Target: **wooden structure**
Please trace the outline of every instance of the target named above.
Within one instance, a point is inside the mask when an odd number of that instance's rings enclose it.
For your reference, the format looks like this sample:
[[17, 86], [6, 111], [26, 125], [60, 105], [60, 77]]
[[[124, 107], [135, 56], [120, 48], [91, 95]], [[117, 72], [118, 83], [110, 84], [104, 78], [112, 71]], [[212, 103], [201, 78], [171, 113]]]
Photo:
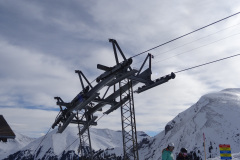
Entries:
[[15, 139], [16, 136], [10, 127], [7, 122], [4, 118], [3, 115], [0, 115], [0, 141], [7, 142], [7, 139]]

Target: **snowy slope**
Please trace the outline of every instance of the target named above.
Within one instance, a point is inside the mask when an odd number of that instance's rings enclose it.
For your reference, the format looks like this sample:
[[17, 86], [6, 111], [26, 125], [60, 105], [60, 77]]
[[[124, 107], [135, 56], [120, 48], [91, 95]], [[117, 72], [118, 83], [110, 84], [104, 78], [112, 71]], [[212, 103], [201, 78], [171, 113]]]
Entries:
[[2, 159], [6, 157], [11, 154], [12, 154], [21, 149], [27, 145], [31, 142], [35, 140], [34, 138], [31, 138], [18, 133], [14, 131], [14, 132], [16, 136], [16, 138], [14, 139], [9, 139], [8, 142], [4, 143], [5, 142], [0, 142], [0, 159]]
[[[173, 142], [175, 145], [174, 155], [179, 152], [180, 148], [184, 147], [195, 156], [204, 159], [203, 134], [204, 132], [206, 139], [206, 153], [208, 160], [216, 160], [220, 159], [219, 150], [219, 144], [231, 144], [232, 155], [234, 160], [240, 160], [240, 89], [227, 89], [219, 92], [207, 94], [201, 97], [198, 102], [178, 115], [166, 125], [165, 130], [154, 137], [149, 137], [143, 132], [138, 132], [139, 148], [139, 156], [140, 160], [160, 160], [162, 150], [166, 147], [169, 142]], [[40, 138], [30, 143], [19, 152], [15, 153], [10, 159], [23, 158], [34, 159], [33, 155], [37, 155], [37, 158], [47, 159], [65, 156], [63, 159], [71, 159], [66, 157], [77, 153], [79, 142], [77, 135], [77, 128], [68, 127], [62, 134], [56, 134], [56, 130], [54, 130], [48, 134], [40, 147], [39, 145], [43, 137]], [[109, 148], [108, 152], [120, 155], [122, 154], [122, 133], [119, 131], [114, 131], [106, 129], [91, 129], [92, 148], [95, 150], [103, 149], [102, 150]], [[64, 154], [61, 153], [65, 150]]]
[[[68, 151], [75, 151], [75, 155], [76, 154], [78, 153], [79, 141], [77, 133], [78, 135], [78, 129], [75, 127], [67, 127], [65, 131], [64, 132], [60, 134], [56, 134], [56, 129], [50, 132], [45, 138], [43, 137], [37, 139], [21, 149], [21, 151], [17, 153], [12, 157], [16, 157], [14, 158], [8, 158], [11, 159], [15, 159], [17, 157], [21, 159], [21, 158], [26, 157], [30, 157], [29, 159], [33, 158], [32, 155], [36, 155], [35, 156], [34, 158], [47, 159], [50, 157], [56, 157], [60, 158], [65, 149], [65, 153]], [[115, 153], [117, 155], [121, 155], [122, 153], [122, 135], [121, 131], [115, 131], [107, 129], [97, 129], [91, 128], [90, 131], [92, 146], [92, 147], [95, 151], [100, 150], [111, 149], [109, 152]], [[143, 138], [150, 137], [147, 135], [143, 132], [138, 132], [138, 139], [140, 142]], [[42, 144], [39, 146], [40, 142]]]
[[202, 96], [198, 102], [177, 116], [171, 121], [166, 125], [165, 130], [160, 133], [153, 138], [149, 143], [142, 146], [139, 152], [141, 160], [156, 160], [161, 159], [161, 154], [162, 150], [166, 147], [169, 142], [173, 142], [175, 145], [174, 155], [179, 151], [181, 147], [184, 147], [191, 151], [195, 152], [200, 158], [204, 159], [203, 134], [204, 132], [206, 139], [206, 146], [207, 158], [220, 156], [219, 153], [219, 144], [230, 144], [231, 146], [232, 153], [240, 153], [240, 89], [227, 89], [217, 93], [213, 93]]

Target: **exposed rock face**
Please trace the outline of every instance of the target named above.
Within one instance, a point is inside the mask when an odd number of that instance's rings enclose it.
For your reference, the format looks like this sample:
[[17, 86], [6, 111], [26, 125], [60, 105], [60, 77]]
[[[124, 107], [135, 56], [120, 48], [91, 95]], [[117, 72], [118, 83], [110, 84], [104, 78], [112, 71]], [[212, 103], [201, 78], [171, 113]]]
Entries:
[[175, 121], [174, 120], [172, 121], [165, 126], [165, 135], [174, 127]]

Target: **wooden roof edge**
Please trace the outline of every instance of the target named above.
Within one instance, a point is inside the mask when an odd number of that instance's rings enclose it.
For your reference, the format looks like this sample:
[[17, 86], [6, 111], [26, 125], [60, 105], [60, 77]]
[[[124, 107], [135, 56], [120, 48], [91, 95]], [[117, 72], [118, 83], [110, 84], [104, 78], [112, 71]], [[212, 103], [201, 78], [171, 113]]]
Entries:
[[15, 139], [16, 135], [15, 134], [8, 123], [7, 122], [3, 116], [4, 115], [0, 115], [0, 119], [2, 119], [2, 120], [5, 124], [7, 128], [8, 126], [7, 130], [8, 128], [9, 135], [5, 135], [4, 133], [2, 136], [0, 132], [0, 138], [7, 138], [7, 137]]
[[12, 136], [3, 136], [5, 135], [1, 136], [0, 134], [0, 139], [3, 138], [11, 139], [15, 139], [16, 137], [16, 135]]

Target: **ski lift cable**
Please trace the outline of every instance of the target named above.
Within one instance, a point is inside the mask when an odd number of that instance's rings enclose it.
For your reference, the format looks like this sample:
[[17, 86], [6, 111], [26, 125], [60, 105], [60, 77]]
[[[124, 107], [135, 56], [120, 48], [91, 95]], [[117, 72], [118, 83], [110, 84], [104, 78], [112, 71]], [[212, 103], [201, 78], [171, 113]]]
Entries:
[[155, 64], [168, 60], [178, 56], [181, 55], [185, 54], [198, 49], [211, 45], [220, 41], [224, 40], [228, 38], [230, 38], [234, 36], [239, 35], [240, 33], [235, 33], [235, 34], [228, 36], [218, 40], [212, 42], [207, 44], [205, 44], [201, 46], [194, 48], [190, 50], [185, 51], [171, 56], [167, 57], [163, 59], [161, 59], [155, 62], [152, 63]]
[[96, 78], [89, 84], [91, 84], [98, 78]]
[[[35, 159], [35, 154], [38, 148], [39, 148], [43, 141], [46, 137], [50, 131], [52, 127], [51, 125], [49, 129], [41, 141], [36, 149], [35, 149], [34, 153], [34, 157]], [[61, 113], [59, 112], [57, 116]]]
[[95, 121], [97, 122], [104, 116], [106, 115], [104, 114]]
[[43, 141], [46, 137], [47, 135], [50, 131], [52, 127], [50, 127], [48, 131], [43, 138], [36, 149], [35, 148], [34, 155], [35, 158], [35, 154], [38, 148], [39, 148]]
[[[72, 143], [63, 150], [64, 151], [74, 144], [79, 138], [78, 136]], [[60, 152], [60, 154], [61, 154], [61, 153]]]
[[176, 38], [161, 44], [152, 48], [142, 52], [131, 57], [132, 58], [136, 57], [147, 52], [162, 46], [177, 40], [184, 37], [196, 32], [208, 27], [220, 22], [227, 19], [232, 17], [238, 15], [240, 12], [238, 12], [236, 13], [221, 19], [212, 23], [202, 27], [190, 32]]
[[188, 53], [192, 51], [197, 50], [197, 49], [205, 47], [213, 44], [226, 39], [240, 34], [240, 33], [235, 33], [235, 34], [228, 36], [218, 40], [214, 41], [210, 43], [206, 44], [203, 45], [192, 49], [187, 51], [182, 52], [166, 58], [155, 62], [152, 64], [154, 64], [165, 61], [166, 60], [170, 59], [183, 54]]
[[[229, 27], [228, 27], [213, 33], [203, 37], [197, 39], [190, 42], [184, 44], [180, 46], [178, 46], [174, 48], [164, 52], [160, 53], [155, 53], [158, 55], [154, 55], [154, 58], [160, 56], [161, 55], [177, 49], [187, 45], [190, 44], [194, 43], [195, 42], [211, 36], [223, 31], [229, 29], [238, 25], [240, 25], [240, 23], [237, 24]], [[226, 37], [226, 38], [236, 35], [235, 33], [234, 35], [233, 35]], [[224, 37], [223, 39], [225, 39]]]
[[232, 58], [238, 56], [240, 56], [240, 54], [237, 54], [227, 57], [216, 60], [202, 64], [188, 68], [174, 72], [174, 73], [178, 73], [182, 72], [196, 68], [206, 65], [213, 63], [214, 63], [227, 59]]
[[[197, 39], [181, 45], [180, 46], [176, 46], [175, 48], [159, 53], [154, 54], [154, 58], [158, 57], [159, 56], [170, 52], [183, 47], [185, 46], [193, 43], [206, 38], [219, 33], [232, 28], [232, 27], [236, 27], [236, 26], [240, 25], [240, 23], [233, 25], [225, 28], [213, 33], [207, 35], [203, 37], [201, 37]], [[139, 61], [137, 62], [133, 63], [136, 64], [143, 62], [141, 61]]]

